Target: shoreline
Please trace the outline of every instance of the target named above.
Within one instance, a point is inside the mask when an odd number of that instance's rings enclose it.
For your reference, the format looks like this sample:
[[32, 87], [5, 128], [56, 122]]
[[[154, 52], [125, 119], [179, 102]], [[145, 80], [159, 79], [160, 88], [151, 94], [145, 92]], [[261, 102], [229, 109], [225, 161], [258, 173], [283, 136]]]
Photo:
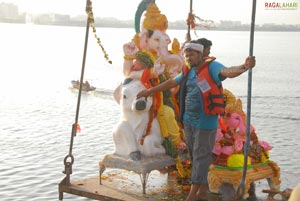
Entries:
[[[74, 27], [86, 27], [86, 22], [83, 21], [75, 22], [70, 21], [70, 23], [63, 22], [51, 23], [30, 23], [22, 22], [16, 21], [18, 22], [13, 22], [5, 20], [0, 19], [0, 23], [7, 24], [22, 24], [39, 25], [43, 26], [44, 25], [49, 26], [53, 26]], [[257, 32], [300, 32], [300, 25], [276, 25], [275, 28], [266, 29], [260, 26], [261, 25], [256, 25], [255, 30]], [[194, 31], [229, 31], [246, 32], [250, 31], [250, 25], [244, 25], [240, 27], [229, 28], [231, 27], [216, 28], [206, 29], [201, 27], [197, 27]], [[98, 28], [130, 28], [134, 29], [134, 25], [129, 23], [123, 24], [117, 24], [106, 22], [104, 20], [103, 24], [110, 24], [110, 26], [102, 25], [98, 23], [95, 23], [95, 27]], [[172, 24], [171, 23], [168, 29], [171, 30], [187, 30], [187, 27], [181, 26], [172, 26]], [[286, 26], [292, 26], [296, 27], [293, 29], [284, 27]]]

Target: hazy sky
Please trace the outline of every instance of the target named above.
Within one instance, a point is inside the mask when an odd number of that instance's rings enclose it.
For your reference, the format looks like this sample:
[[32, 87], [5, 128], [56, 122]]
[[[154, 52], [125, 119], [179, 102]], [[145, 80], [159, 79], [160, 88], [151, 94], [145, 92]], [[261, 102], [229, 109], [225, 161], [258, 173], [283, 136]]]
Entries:
[[[251, 21], [252, 0], [193, 0], [193, 10], [195, 14], [203, 19], [213, 20], [217, 22], [221, 20], [229, 20], [242, 21], [242, 23], [250, 23]], [[300, 24], [300, 0], [257, 0], [256, 13], [256, 23], [259, 24], [265, 23], [290, 24]], [[18, 4], [20, 12], [40, 13], [49, 12], [64, 14], [76, 15], [85, 14], [85, 10], [86, 0], [0, 0], [0, 2], [13, 3]], [[113, 17], [121, 19], [134, 19], [134, 15], [137, 7], [141, 0], [92, 0], [94, 15], [97, 17]], [[190, 0], [156, 0], [156, 3], [162, 13], [166, 15], [169, 21], [172, 21], [186, 19], [189, 11], [189, 6]], [[265, 3], [270, 2], [282, 3], [284, 2], [295, 3], [299, 4], [298, 5], [297, 9], [291, 10], [277, 10], [271, 9], [269, 10], [265, 8]]]

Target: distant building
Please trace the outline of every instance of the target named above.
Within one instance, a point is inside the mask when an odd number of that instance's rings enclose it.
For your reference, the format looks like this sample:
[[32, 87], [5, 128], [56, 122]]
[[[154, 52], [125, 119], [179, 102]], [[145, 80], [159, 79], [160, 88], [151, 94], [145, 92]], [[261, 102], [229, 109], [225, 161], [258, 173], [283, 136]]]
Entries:
[[33, 22], [37, 24], [57, 25], [67, 25], [69, 24], [71, 19], [69, 15], [53, 14], [41, 14], [39, 15], [35, 15], [33, 18]]
[[25, 12], [24, 14], [19, 14], [18, 6], [15, 5], [11, 3], [3, 3], [3, 1], [0, 5], [0, 22], [17, 23], [25, 23], [26, 16]]
[[69, 15], [55, 14], [53, 14], [53, 24], [58, 25], [65, 25], [70, 23], [70, 19], [71, 19]]
[[220, 24], [219, 26], [222, 27], [233, 28], [238, 27], [242, 25], [241, 21], [230, 21], [226, 20], [228, 21], [224, 20], [222, 20], [221, 19]]
[[18, 7], [16, 5], [9, 3], [3, 3], [3, 1], [0, 5], [0, 17], [3, 18], [10, 18], [12, 19], [16, 17], [16, 15], [17, 17], [19, 13], [18, 11]]
[[[86, 26], [88, 16], [84, 15], [72, 17], [68, 15], [52, 13], [35, 14], [27, 13], [19, 13], [18, 6], [12, 3], [8, 3], [0, 2], [0, 22], [11, 23], [30, 23], [44, 25], [76, 26]], [[195, 30], [217, 30], [240, 31], [250, 31], [250, 24], [244, 24], [240, 21], [221, 20], [219, 23], [213, 23], [213, 26], [198, 26]], [[121, 20], [113, 17], [109, 18], [104, 18], [96, 17], [94, 23], [96, 27], [104, 27], [127, 28], [134, 28], [134, 20]], [[268, 24], [255, 25], [255, 31], [300, 31], [300, 24], [294, 25], [283, 24], [267, 23]], [[169, 22], [169, 29], [185, 30], [187, 29], [187, 25], [185, 20], [180, 20], [173, 22]]]

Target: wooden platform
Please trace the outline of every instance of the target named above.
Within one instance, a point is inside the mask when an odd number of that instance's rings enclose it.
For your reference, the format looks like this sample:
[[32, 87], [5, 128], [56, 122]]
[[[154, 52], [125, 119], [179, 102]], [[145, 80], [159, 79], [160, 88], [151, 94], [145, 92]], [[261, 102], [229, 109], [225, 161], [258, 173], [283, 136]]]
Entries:
[[[129, 158], [123, 157], [113, 154], [109, 154], [99, 161], [99, 176], [97, 177], [87, 179], [76, 182], [68, 182], [68, 176], [59, 184], [60, 200], [62, 196], [63, 192], [69, 193], [98, 200], [128, 200], [132, 201], [137, 200], [173, 200], [175, 195], [177, 200], [181, 195], [183, 201], [186, 196], [187, 192], [182, 190], [184, 188], [177, 183], [177, 172], [174, 168], [175, 163], [173, 158], [167, 155], [158, 155], [151, 157], [142, 156], [141, 160], [135, 161]], [[179, 156], [182, 161], [187, 159], [187, 155], [185, 154]]]
[[98, 176], [78, 181], [72, 182], [68, 188], [70, 188], [70, 192], [66, 192], [73, 194], [78, 195], [78, 192], [73, 191], [81, 191], [82, 193], [80, 196], [91, 198], [97, 200], [123, 200], [134, 201], [147, 200], [151, 201], [160, 200], [184, 200], [188, 192], [183, 190], [183, 186], [177, 183], [177, 172], [163, 173], [155, 170], [150, 172], [147, 184], [147, 194], [143, 194], [142, 190], [142, 186], [139, 175], [133, 172], [122, 170], [111, 171], [106, 172], [102, 177], [102, 185], [100, 185], [100, 181]]
[[[171, 200], [176, 201], [184, 201], [188, 192], [183, 190], [183, 186], [178, 184], [176, 178], [176, 174], [172, 173], [161, 173], [158, 171], [151, 171], [147, 185], [147, 193], [145, 196], [140, 189], [142, 188], [139, 176], [135, 173], [122, 170], [112, 170], [105, 173], [102, 178], [103, 185], [99, 185], [99, 177], [97, 176], [78, 181], [71, 182], [71, 186], [65, 186], [64, 192], [79, 196], [86, 197], [96, 200], [105, 200], [112, 201], [116, 200], [137, 201], [158, 201], [163, 200], [167, 201]], [[287, 188], [294, 188], [300, 181], [300, 175], [286, 172], [281, 172], [282, 179], [281, 190], [285, 190]], [[262, 192], [263, 189], [269, 189], [268, 183], [264, 180], [256, 182], [256, 194], [259, 201], [266, 201], [268, 194]], [[278, 200], [282, 200], [280, 196], [276, 196]]]
[[[187, 197], [188, 189], [184, 190], [187, 186], [181, 185], [177, 182], [177, 172], [171, 168], [168, 169], [163, 167], [174, 164], [170, 158], [166, 158], [162, 163], [158, 158], [160, 157], [146, 158], [139, 162], [131, 161], [124, 162], [125, 159], [118, 158], [117, 156], [109, 155], [99, 162], [101, 175], [101, 181], [99, 175], [97, 175], [97, 170], [95, 170], [95, 177], [77, 181], [69, 181], [70, 179], [67, 175], [59, 185], [59, 196], [60, 200], [63, 200], [63, 194], [67, 193], [84, 197], [90, 198], [94, 200], [113, 200], [140, 201], [142, 200], [151, 201], [165, 200], [182, 201]], [[281, 171], [281, 178], [282, 178], [280, 190], [284, 190], [288, 188], [294, 188], [300, 181], [300, 174], [294, 174]], [[268, 182], [265, 180], [255, 181], [255, 192], [259, 201], [267, 200], [268, 194], [261, 192], [265, 189], [270, 189]], [[147, 182], [143, 183], [143, 174], [147, 174]], [[147, 189], [147, 193], [143, 192], [143, 185], [145, 185], [145, 189]], [[106, 170], [100, 168], [106, 166]], [[117, 163], [121, 160], [121, 164]], [[102, 183], [100, 186], [100, 180]], [[279, 198], [278, 200], [283, 200]]]

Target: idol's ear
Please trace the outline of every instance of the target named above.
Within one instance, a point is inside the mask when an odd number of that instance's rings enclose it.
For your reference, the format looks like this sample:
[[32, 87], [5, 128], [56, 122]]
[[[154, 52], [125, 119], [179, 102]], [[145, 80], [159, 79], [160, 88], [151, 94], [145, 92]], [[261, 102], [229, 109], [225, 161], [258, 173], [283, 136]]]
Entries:
[[125, 85], [131, 82], [132, 81], [134, 80], [131, 78], [125, 78], [121, 84], [121, 85]]
[[120, 83], [115, 89], [113, 92], [113, 96], [115, 100], [118, 104], [120, 104], [121, 94], [122, 87], [122, 83]]
[[131, 82], [133, 79], [131, 78], [126, 78], [123, 80], [124, 81], [120, 83], [113, 92], [113, 94], [115, 101], [119, 104], [120, 104], [122, 88], [122, 86], [127, 84]]

